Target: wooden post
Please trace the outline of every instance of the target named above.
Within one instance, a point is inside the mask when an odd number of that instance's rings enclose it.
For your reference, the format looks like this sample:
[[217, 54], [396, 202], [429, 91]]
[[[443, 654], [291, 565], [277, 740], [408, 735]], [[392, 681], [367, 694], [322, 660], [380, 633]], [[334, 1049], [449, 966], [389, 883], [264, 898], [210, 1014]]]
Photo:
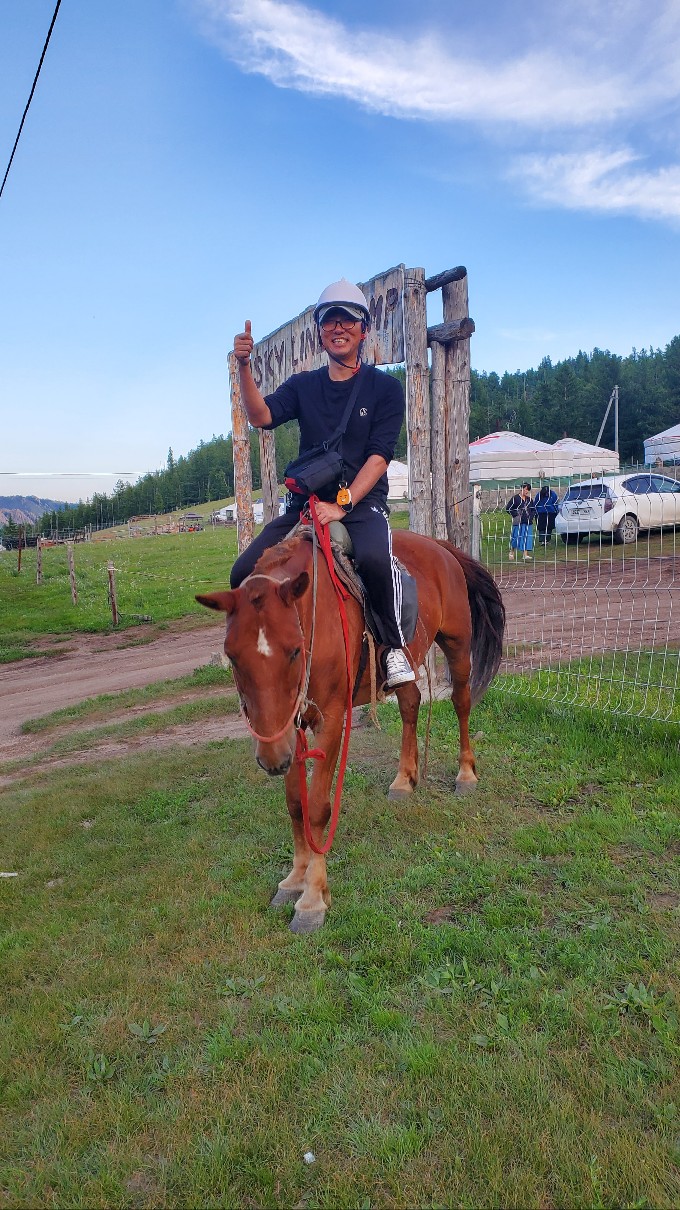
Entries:
[[73, 541], [66, 542], [67, 552], [67, 556], [72, 599], [73, 605], [77, 605], [78, 601], [74, 561]]
[[259, 439], [260, 461], [264, 519], [265, 524], [272, 520], [278, 515], [279, 501], [276, 465], [274, 431], [259, 429], [258, 434]]
[[[470, 551], [470, 526], [469, 435], [470, 349], [469, 337], [453, 341], [446, 349], [446, 401], [447, 405], [446, 462], [446, 518], [448, 539], [466, 552]], [[459, 321], [468, 317], [468, 292], [467, 271], [461, 266], [453, 279], [442, 286], [444, 324]]]
[[22, 556], [22, 552], [24, 544], [24, 538], [25, 532], [23, 526], [19, 526], [18, 531], [18, 542], [17, 569], [17, 573], [20, 573], [21, 569]]
[[423, 268], [405, 269], [403, 303], [404, 345], [406, 368], [406, 394], [410, 495], [410, 526], [413, 531], [427, 535], [432, 534], [432, 488], [430, 470], [430, 422], [425, 275]]
[[75, 566], [73, 554], [73, 542], [67, 542], [67, 558], [69, 562], [69, 578], [71, 589], [71, 601], [73, 601], [74, 605], [77, 605], [77, 590], [75, 582]]
[[252, 541], [254, 536], [254, 519], [252, 495], [252, 476], [250, 460], [250, 451], [249, 430], [247, 416], [241, 400], [240, 383], [238, 364], [232, 351], [229, 355], [229, 366], [232, 418], [232, 430], [235, 496], [237, 517], [237, 544], [240, 555]]
[[435, 539], [447, 539], [446, 510], [446, 345], [436, 340], [431, 343], [431, 393], [432, 399], [431, 432], [432, 504], [432, 532]]
[[479, 561], [481, 558], [481, 485], [477, 484], [472, 489], [473, 494], [472, 499], [472, 526], [471, 549], [472, 557]]
[[113, 562], [109, 560], [107, 568], [108, 572], [109, 590], [108, 594], [112, 612], [113, 625], [117, 627], [119, 620], [116, 592], [115, 573], [115, 568]]
[[42, 540], [40, 535], [37, 540], [36, 552], [36, 584], [40, 586], [43, 582], [42, 563]]

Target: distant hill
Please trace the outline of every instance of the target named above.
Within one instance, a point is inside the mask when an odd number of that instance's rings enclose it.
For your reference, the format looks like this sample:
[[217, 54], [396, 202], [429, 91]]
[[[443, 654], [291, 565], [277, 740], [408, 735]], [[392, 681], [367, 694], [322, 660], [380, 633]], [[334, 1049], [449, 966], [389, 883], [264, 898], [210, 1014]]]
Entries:
[[0, 496], [0, 525], [5, 525], [11, 518], [16, 524], [34, 525], [45, 512], [61, 511], [76, 506], [66, 502], [40, 498], [33, 496]]

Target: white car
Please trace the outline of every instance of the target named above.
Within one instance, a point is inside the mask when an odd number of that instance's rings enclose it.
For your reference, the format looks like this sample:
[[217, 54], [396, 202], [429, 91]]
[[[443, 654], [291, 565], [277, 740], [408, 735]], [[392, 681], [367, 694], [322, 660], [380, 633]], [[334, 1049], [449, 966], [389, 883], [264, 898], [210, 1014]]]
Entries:
[[576, 543], [591, 533], [611, 534], [615, 543], [630, 543], [636, 541], [639, 530], [660, 529], [667, 526], [680, 526], [680, 482], [669, 477], [647, 471], [582, 481], [570, 487], [560, 503], [555, 529], [565, 543]]

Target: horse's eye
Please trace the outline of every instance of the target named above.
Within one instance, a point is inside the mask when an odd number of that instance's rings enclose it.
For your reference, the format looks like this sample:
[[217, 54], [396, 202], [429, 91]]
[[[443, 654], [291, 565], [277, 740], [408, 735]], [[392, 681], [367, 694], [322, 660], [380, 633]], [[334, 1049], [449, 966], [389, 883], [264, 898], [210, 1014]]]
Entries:
[[291, 651], [289, 658], [291, 663], [292, 663], [299, 657], [300, 653], [300, 646]]

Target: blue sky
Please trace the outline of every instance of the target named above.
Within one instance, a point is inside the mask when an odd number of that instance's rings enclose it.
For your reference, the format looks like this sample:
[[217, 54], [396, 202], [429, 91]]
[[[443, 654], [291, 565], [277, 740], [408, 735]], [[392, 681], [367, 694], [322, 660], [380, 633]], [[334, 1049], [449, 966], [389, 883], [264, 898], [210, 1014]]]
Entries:
[[[625, 355], [634, 347], [662, 347], [680, 331], [680, 163], [677, 152], [680, 111], [680, 0], [525, 3], [387, 0], [293, 3], [283, 0], [64, 0], [0, 208], [0, 400], [2, 415], [0, 491], [75, 500], [156, 467], [230, 427], [226, 355], [246, 316], [260, 338], [314, 301], [325, 284], [342, 276], [359, 281], [402, 261], [432, 274], [461, 263], [468, 266], [474, 369], [502, 373], [600, 347]], [[0, 162], [4, 173], [53, 11], [55, 0], [0, 0]]]

